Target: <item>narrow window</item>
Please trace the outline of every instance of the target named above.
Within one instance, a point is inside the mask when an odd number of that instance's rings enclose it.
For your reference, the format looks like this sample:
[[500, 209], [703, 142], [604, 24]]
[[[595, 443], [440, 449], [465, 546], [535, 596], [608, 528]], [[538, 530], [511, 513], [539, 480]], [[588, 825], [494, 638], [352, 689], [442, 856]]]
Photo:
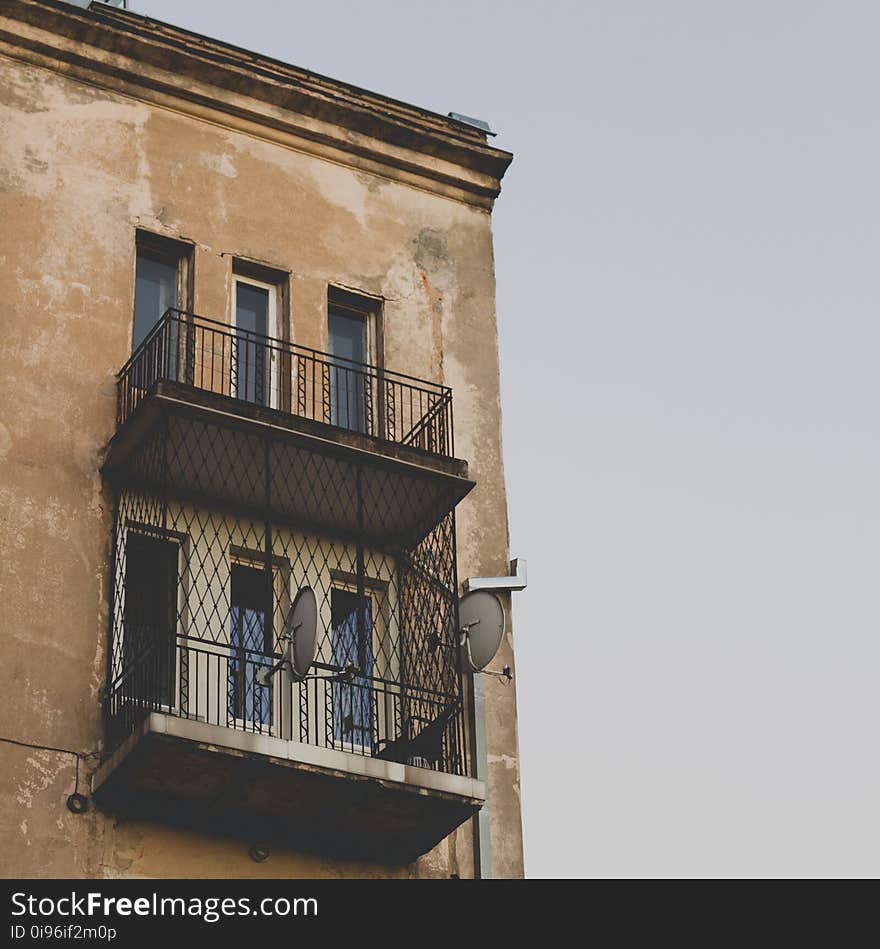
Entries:
[[171, 541], [130, 532], [126, 539], [125, 594], [123, 656], [126, 695], [154, 704], [169, 706], [174, 704], [174, 678], [175, 664], [179, 546]]
[[278, 407], [278, 348], [276, 320], [277, 290], [275, 286], [237, 275], [234, 280], [233, 319], [234, 329], [232, 375], [232, 394], [239, 399], [261, 405]]
[[264, 686], [257, 682], [257, 674], [263, 668], [271, 664], [272, 649], [270, 625], [268, 621], [271, 594], [267, 586], [265, 570], [233, 562], [231, 569], [231, 585], [230, 650], [228, 696], [228, 713], [231, 719], [260, 726], [271, 725], [272, 685]]
[[353, 431], [376, 435], [374, 421], [374, 389], [377, 383], [374, 367], [368, 364], [377, 362], [378, 311], [376, 302], [364, 297], [331, 288], [328, 298], [328, 348], [329, 354], [330, 424]]
[[185, 308], [187, 304], [190, 249], [185, 243], [138, 231], [137, 236], [137, 252], [132, 350], [137, 349], [168, 308]]
[[[331, 588], [331, 611], [333, 664], [343, 668], [350, 665], [356, 666], [359, 672], [350, 682], [333, 682], [333, 739], [368, 748], [372, 743], [372, 698], [370, 680], [373, 669], [372, 637], [373, 633], [372, 602], [368, 596], [361, 600], [355, 592], [345, 589]], [[363, 601], [363, 612], [359, 607]]]

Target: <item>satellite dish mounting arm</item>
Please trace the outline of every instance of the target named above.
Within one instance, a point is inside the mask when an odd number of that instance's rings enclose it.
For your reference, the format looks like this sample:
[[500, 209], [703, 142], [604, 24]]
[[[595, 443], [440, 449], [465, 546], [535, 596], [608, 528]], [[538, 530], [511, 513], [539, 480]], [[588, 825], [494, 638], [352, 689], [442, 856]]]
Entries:
[[498, 677], [506, 680], [506, 683], [510, 683], [513, 678], [511, 667], [506, 664], [501, 671], [486, 669], [475, 670], [471, 654], [470, 643], [469, 630], [471, 626], [477, 625], [480, 621], [478, 620], [473, 623], [469, 624], [461, 629], [461, 644], [467, 647], [468, 660], [474, 673], [488, 675]]

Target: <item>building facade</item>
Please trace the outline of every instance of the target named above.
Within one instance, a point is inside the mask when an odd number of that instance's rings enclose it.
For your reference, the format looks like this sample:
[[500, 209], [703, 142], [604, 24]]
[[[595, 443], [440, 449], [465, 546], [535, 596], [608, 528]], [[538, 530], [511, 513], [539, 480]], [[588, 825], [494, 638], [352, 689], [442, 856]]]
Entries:
[[[523, 875], [515, 683], [472, 674], [460, 647], [457, 603], [467, 577], [506, 575], [509, 557], [502, 457], [491, 211], [511, 155], [491, 146], [481, 129], [97, 2], [86, 7], [57, 0], [7, 0], [0, 7], [0, 297], [3, 325], [0, 428], [3, 642], [1, 874], [33, 877], [196, 876], [514, 877]], [[495, 666], [513, 665], [509, 596], [502, 595], [508, 623]], [[309, 637], [314, 632], [311, 667], [292, 668]]]

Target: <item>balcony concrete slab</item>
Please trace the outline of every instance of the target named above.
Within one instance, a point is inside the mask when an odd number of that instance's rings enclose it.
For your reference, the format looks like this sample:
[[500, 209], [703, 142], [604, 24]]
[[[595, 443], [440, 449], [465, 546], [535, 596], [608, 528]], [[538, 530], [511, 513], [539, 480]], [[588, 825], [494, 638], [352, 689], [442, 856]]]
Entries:
[[[180, 497], [228, 506], [262, 516], [267, 512], [303, 526], [346, 535], [357, 534], [380, 543], [413, 544], [426, 535], [474, 487], [464, 462], [353, 432], [178, 383], [160, 381], [109, 443], [102, 472], [110, 480], [156, 487]], [[333, 493], [315, 488], [326, 484], [335, 485]]]
[[394, 864], [410, 863], [479, 811], [485, 799], [485, 783], [471, 778], [437, 772], [342, 751], [315, 747], [270, 736], [243, 732], [152, 712], [92, 776], [92, 795], [101, 808], [125, 817], [154, 820], [234, 837], [271, 848], [272, 844], [326, 855]]

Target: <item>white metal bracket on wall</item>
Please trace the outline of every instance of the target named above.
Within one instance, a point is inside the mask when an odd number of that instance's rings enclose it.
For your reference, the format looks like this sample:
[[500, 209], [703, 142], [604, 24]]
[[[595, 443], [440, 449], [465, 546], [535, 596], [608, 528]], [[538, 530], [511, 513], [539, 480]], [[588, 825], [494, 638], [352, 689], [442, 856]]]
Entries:
[[527, 574], [526, 559], [518, 558], [510, 561], [510, 576], [500, 577], [477, 577], [465, 579], [463, 586], [465, 593], [482, 590], [501, 592], [523, 591], [527, 585]]

